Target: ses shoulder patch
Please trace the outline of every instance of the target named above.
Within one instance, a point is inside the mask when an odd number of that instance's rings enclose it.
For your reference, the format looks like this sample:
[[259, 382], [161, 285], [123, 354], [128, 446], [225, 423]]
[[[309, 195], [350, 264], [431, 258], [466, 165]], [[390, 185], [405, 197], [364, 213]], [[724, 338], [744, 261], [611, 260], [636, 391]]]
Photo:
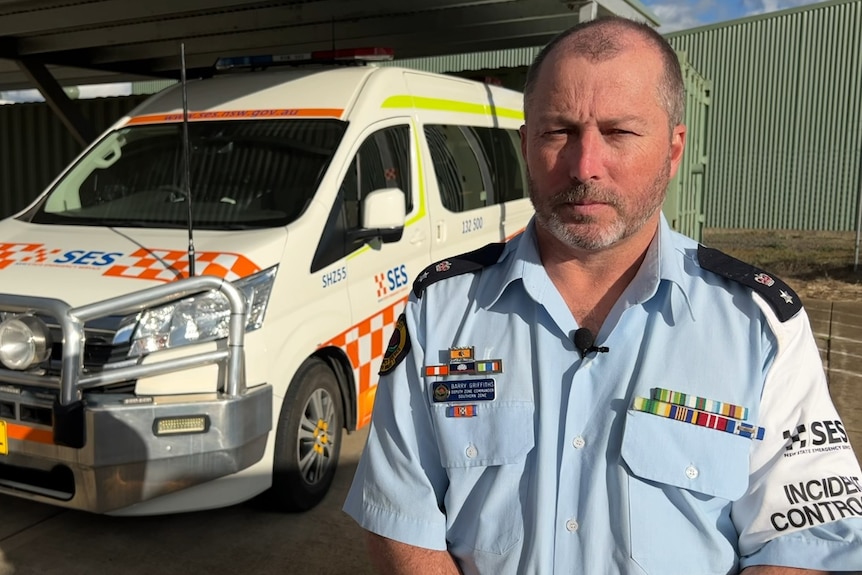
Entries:
[[784, 322], [790, 319], [798, 313], [802, 307], [801, 299], [786, 283], [756, 267], [741, 261], [718, 250], [698, 245], [698, 259], [701, 267], [736, 282], [741, 283], [757, 291], [772, 307], [780, 321]]
[[383, 360], [379, 371], [379, 375], [384, 375], [392, 371], [408, 354], [411, 348], [411, 342], [407, 328], [406, 321], [406, 316], [402, 313], [396, 322], [395, 328], [387, 346]]
[[491, 243], [479, 249], [431, 264], [418, 276], [413, 285], [413, 292], [420, 299], [426, 287], [436, 282], [451, 277], [480, 270], [497, 262], [505, 247], [505, 243]]

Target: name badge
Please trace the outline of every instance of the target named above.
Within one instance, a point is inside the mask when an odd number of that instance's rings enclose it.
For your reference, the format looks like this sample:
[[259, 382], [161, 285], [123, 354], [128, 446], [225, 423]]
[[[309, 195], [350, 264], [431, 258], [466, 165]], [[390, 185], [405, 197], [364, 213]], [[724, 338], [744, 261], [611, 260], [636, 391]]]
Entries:
[[495, 399], [495, 379], [463, 379], [465, 380], [445, 381], [436, 384], [433, 388], [433, 398], [434, 402], [460, 402], [491, 401]]

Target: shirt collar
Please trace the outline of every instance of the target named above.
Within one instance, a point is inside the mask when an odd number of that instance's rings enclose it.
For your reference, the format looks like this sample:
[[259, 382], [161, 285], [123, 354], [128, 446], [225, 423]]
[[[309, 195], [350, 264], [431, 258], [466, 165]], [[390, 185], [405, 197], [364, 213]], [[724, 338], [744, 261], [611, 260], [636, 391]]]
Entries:
[[[643, 262], [632, 282], [621, 297], [627, 300], [626, 307], [642, 304], [656, 295], [662, 281], [667, 282], [671, 288], [670, 300], [673, 313], [677, 314], [685, 310], [695, 319], [687, 291], [688, 277], [684, 269], [684, 253], [682, 247], [675, 244], [673, 231], [662, 213], [658, 231], [650, 244]], [[488, 306], [493, 306], [512, 283], [520, 281], [531, 298], [539, 304], [544, 304], [549, 289], [556, 290], [542, 265], [535, 232], [535, 217], [530, 220], [523, 233], [509, 241], [498, 263], [498, 273], [487, 286]]]
[[515, 282], [522, 282], [526, 291], [536, 302], [541, 303], [550, 280], [542, 264], [537, 244], [535, 232], [535, 218], [533, 217], [529, 222], [523, 232], [508, 242], [502, 256], [498, 261], [499, 273], [488, 285], [488, 290], [487, 294], [489, 307], [494, 305], [510, 285]]
[[675, 240], [675, 233], [671, 229], [665, 217], [661, 214], [657, 233], [648, 247], [644, 260], [635, 277], [620, 299], [627, 299], [626, 306], [643, 304], [657, 295], [663, 281], [670, 291], [669, 296], [672, 313], [676, 314], [686, 311], [694, 320], [694, 314], [688, 295], [688, 276], [684, 269], [684, 251]]

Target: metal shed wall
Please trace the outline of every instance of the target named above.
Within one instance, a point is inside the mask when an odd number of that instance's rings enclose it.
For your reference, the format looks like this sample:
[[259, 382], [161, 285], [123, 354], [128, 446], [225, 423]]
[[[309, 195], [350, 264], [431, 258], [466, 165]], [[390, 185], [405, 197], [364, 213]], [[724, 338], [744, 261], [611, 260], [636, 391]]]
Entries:
[[[10, 215], [27, 206], [81, 151], [80, 146], [50, 107], [44, 103], [0, 105], [0, 217]], [[90, 119], [96, 129], [100, 133], [144, 100], [145, 96], [128, 96], [130, 97], [106, 98], [73, 101], [83, 115]]]
[[706, 149], [709, 160], [705, 175], [705, 210], [707, 227], [773, 228], [848, 231], [856, 229], [857, 197], [862, 183], [862, 0], [835, 0], [810, 6], [667, 35], [676, 50], [684, 53], [695, 69], [712, 82]]

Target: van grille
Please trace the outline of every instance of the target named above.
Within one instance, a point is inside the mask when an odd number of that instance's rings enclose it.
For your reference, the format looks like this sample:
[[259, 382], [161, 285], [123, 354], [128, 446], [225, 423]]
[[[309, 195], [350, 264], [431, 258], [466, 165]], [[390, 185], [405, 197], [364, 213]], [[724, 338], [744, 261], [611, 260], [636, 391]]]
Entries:
[[[85, 336], [83, 355], [84, 373], [97, 373], [114, 363], [128, 361], [127, 354], [130, 348], [130, 341], [115, 341], [116, 336], [124, 317], [113, 316], [86, 323], [84, 330]], [[58, 377], [61, 372], [63, 353], [63, 335], [60, 325], [53, 317], [39, 316], [48, 326], [53, 340], [50, 358], [36, 368], [47, 377]], [[0, 311], [0, 315], [13, 315]]]

